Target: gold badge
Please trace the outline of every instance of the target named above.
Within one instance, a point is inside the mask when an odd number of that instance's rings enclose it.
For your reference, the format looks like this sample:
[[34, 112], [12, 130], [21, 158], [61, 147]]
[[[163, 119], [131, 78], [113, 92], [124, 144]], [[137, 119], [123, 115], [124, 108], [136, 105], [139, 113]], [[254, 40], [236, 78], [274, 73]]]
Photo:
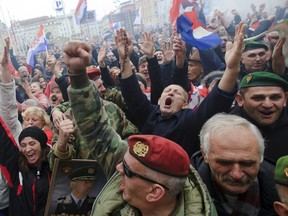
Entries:
[[252, 75], [250, 74], [248, 74], [246, 78], [247, 85], [252, 79]]
[[65, 166], [67, 167], [63, 167], [63, 170], [65, 174], [67, 174], [71, 172], [72, 168], [73, 167]]
[[139, 141], [134, 145], [133, 150], [133, 152], [140, 157], [145, 157], [148, 152], [149, 148], [149, 146]]
[[284, 169], [284, 174], [285, 172], [286, 177], [288, 177], [288, 167]]
[[95, 170], [94, 168], [89, 168], [88, 170], [88, 174], [94, 174]]

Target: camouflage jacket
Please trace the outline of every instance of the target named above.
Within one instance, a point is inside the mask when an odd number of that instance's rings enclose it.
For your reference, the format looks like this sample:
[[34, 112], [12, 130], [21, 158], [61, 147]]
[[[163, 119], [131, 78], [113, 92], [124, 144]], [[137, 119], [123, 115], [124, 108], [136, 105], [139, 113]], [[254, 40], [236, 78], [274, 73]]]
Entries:
[[[79, 129], [79, 124], [73, 134], [73, 138], [68, 142], [69, 146], [69, 153], [63, 154], [56, 149], [56, 144], [58, 140], [59, 136], [59, 132], [55, 127], [53, 130], [52, 150], [48, 156], [49, 161], [51, 169], [53, 168], [55, 157], [62, 159], [95, 159], [95, 157], [90, 154], [90, 150], [88, 145], [84, 136], [82, 136]], [[126, 119], [125, 115], [119, 107], [113, 103], [105, 100], [101, 100], [103, 105], [103, 109], [108, 118], [107, 120], [109, 124], [120, 136], [123, 139], [127, 139], [131, 135], [139, 133], [137, 127], [133, 125], [130, 121]], [[61, 104], [54, 108], [54, 109], [59, 111], [65, 114], [69, 119], [74, 119], [71, 107], [70, 102], [66, 102]], [[76, 104], [79, 105], [79, 108], [84, 110], [84, 108], [87, 104], [80, 102]], [[103, 97], [111, 100], [113, 94], [110, 93]], [[88, 113], [87, 119], [92, 119], [94, 115], [92, 113]], [[78, 113], [77, 111], [73, 113]], [[93, 83], [94, 88], [96, 88], [94, 85]]]
[[[124, 203], [119, 188], [122, 180], [119, 172], [117, 172], [112, 176], [116, 166], [122, 158], [125, 153], [128, 149], [128, 143], [119, 136], [109, 122], [109, 118], [104, 107], [104, 102], [99, 96], [98, 89], [91, 85], [87, 87], [79, 89], [68, 88], [68, 92], [72, 109], [76, 116], [74, 116], [81, 133], [85, 138], [90, 151], [90, 157], [95, 158], [100, 165], [109, 180], [95, 202], [92, 208], [92, 215], [102, 216], [103, 215], [140, 215], [140, 212], [136, 209]], [[177, 206], [172, 214], [173, 216], [186, 215], [217, 215], [216, 211], [210, 196], [197, 172], [191, 167], [190, 173], [182, 192], [179, 197]], [[114, 210], [116, 210], [116, 214], [111, 214]]]
[[[177, 202], [176, 207], [173, 211], [169, 216], [217, 216], [217, 212], [212, 200], [205, 186], [196, 170], [191, 166], [188, 178], [180, 194]], [[139, 210], [131, 206], [124, 201], [121, 194], [120, 187], [122, 180], [121, 174], [117, 171], [106, 184], [97, 197], [92, 208], [91, 213], [92, 216], [130, 216], [130, 215], [137, 216], [142, 216]]]

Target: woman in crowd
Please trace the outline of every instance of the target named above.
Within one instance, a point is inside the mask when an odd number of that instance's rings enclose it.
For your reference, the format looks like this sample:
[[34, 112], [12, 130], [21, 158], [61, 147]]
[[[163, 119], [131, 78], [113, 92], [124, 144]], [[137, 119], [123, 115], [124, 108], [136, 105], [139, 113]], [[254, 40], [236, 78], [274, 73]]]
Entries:
[[7, 180], [9, 187], [9, 214], [12, 215], [33, 216], [44, 215], [45, 208], [49, 190], [51, 174], [46, 157], [50, 149], [47, 145], [47, 136], [40, 128], [33, 126], [23, 129], [19, 136], [19, 148], [13, 139], [10, 138], [8, 129], [4, 134], [5, 127], [1, 127], [1, 139], [0, 162], [2, 171]]
[[26, 128], [31, 126], [35, 126], [43, 130], [45, 134], [46, 134], [48, 139], [47, 144], [51, 145], [52, 138], [53, 134], [51, 127], [51, 123], [50, 118], [48, 115], [42, 108], [38, 107], [29, 107], [22, 113], [23, 121], [23, 128]]

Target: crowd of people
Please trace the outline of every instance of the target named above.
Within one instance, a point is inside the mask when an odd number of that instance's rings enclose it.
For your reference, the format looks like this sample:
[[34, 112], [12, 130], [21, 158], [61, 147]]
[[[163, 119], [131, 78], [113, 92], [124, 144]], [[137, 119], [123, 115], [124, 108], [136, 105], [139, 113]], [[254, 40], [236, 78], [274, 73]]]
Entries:
[[[0, 87], [0, 215], [44, 215], [55, 161], [76, 159], [93, 160], [100, 166], [108, 181], [96, 198], [89, 194], [96, 177], [91, 167], [82, 167], [67, 174], [72, 192], [59, 198], [53, 215], [176, 215], [242, 215], [257, 216], [288, 215], [288, 149], [285, 138], [288, 131], [287, 97], [288, 87], [288, 76], [287, 57], [283, 54], [286, 41], [279, 31], [268, 31], [288, 18], [288, 1], [283, 5], [277, 6], [274, 14], [268, 14], [263, 3], [258, 8], [252, 3], [250, 16], [244, 20], [234, 8], [231, 12], [235, 18], [228, 23], [224, 12], [217, 10], [205, 29], [221, 36], [222, 44], [206, 50], [199, 50], [183, 41], [172, 26], [165, 25], [161, 30], [129, 35], [125, 29], [106, 32], [101, 43], [93, 44], [82, 41], [70, 41], [61, 48], [35, 54], [35, 66], [28, 66], [21, 56], [15, 55], [9, 38], [5, 38], [5, 49], [1, 60]], [[81, 193], [77, 187], [86, 184], [85, 189]]]

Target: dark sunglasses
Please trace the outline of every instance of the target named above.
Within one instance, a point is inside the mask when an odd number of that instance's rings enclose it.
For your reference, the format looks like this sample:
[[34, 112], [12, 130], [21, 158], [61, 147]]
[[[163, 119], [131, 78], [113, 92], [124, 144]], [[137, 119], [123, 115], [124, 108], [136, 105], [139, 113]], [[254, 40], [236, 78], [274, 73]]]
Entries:
[[130, 169], [127, 164], [125, 160], [123, 158], [123, 166], [125, 175], [130, 178], [134, 176], [142, 179], [146, 181], [161, 185], [164, 189], [169, 190], [169, 188], [164, 185], [160, 183], [145, 177], [130, 170]]

